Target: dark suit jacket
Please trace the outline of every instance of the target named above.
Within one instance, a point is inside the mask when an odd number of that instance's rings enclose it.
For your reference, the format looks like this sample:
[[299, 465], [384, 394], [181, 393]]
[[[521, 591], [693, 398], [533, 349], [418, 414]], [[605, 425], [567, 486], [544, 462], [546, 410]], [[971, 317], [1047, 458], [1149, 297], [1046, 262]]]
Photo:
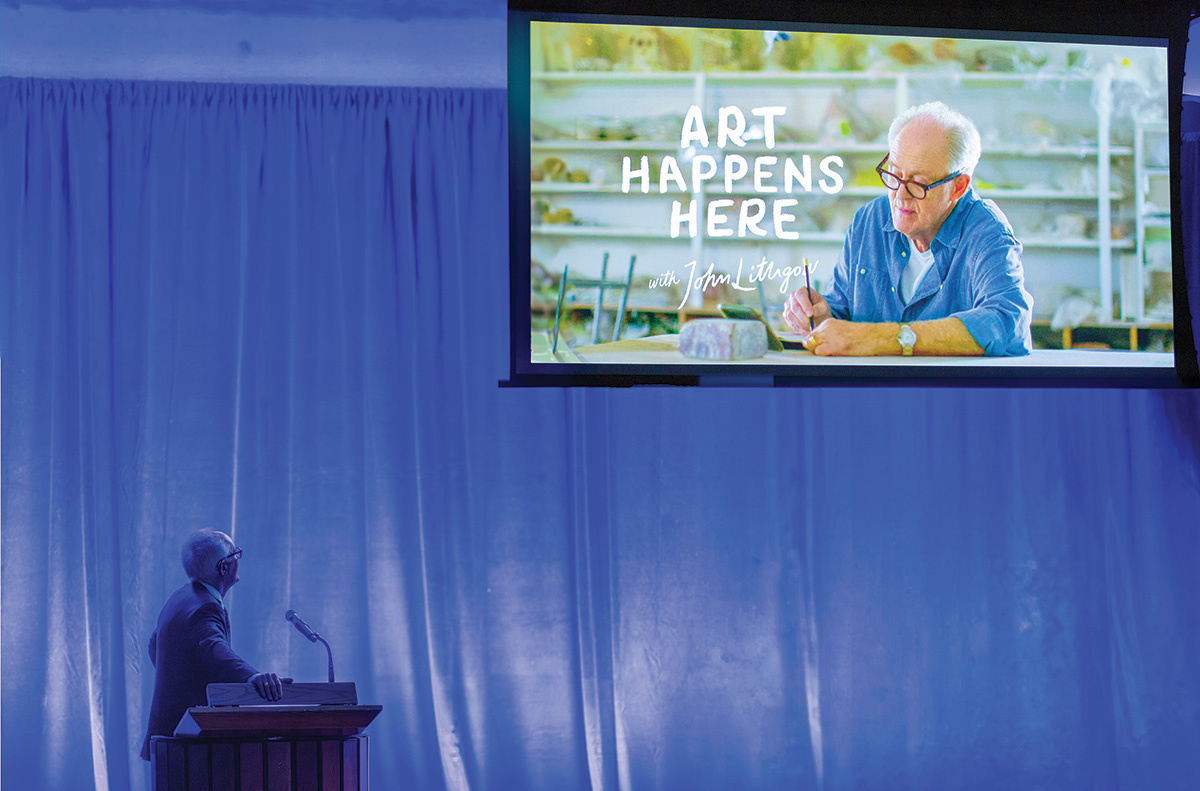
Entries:
[[243, 683], [257, 671], [233, 652], [229, 642], [229, 633], [223, 608], [200, 582], [192, 581], [177, 590], [164, 605], [149, 644], [150, 658], [156, 669], [155, 684], [148, 725], [141, 756], [145, 761], [150, 759], [150, 737], [156, 735], [170, 736], [188, 707], [207, 705], [206, 686], [210, 683]]

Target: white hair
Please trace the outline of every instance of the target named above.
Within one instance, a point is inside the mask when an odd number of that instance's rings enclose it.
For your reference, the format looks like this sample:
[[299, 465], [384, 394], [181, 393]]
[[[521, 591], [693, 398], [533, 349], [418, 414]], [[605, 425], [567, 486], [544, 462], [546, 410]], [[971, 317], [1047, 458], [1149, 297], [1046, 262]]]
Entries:
[[234, 549], [232, 539], [224, 533], [210, 528], [205, 528], [191, 534], [184, 542], [181, 553], [182, 564], [190, 579], [198, 581], [209, 581], [214, 573], [217, 562]]
[[902, 129], [911, 121], [919, 119], [930, 122], [947, 134], [947, 161], [948, 172], [972, 175], [981, 155], [981, 145], [979, 132], [971, 120], [941, 102], [933, 101], [909, 108], [894, 119], [888, 131], [889, 151], [895, 151], [897, 139]]

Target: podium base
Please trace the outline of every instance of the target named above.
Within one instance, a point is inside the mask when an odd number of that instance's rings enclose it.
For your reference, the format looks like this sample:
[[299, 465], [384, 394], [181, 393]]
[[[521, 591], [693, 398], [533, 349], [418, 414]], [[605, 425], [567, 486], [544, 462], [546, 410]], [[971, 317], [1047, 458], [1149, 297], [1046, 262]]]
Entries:
[[151, 738], [151, 766], [154, 791], [209, 791], [214, 788], [238, 791], [368, 791], [368, 737], [364, 735], [350, 736], [296, 736], [240, 738], [192, 738], [155, 736]]

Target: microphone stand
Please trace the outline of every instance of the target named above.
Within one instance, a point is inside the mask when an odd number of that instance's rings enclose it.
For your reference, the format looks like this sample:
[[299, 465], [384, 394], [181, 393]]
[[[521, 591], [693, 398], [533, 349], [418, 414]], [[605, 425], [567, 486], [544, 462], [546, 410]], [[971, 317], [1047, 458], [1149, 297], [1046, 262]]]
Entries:
[[328, 679], [330, 683], [334, 683], [335, 679], [333, 662], [331, 649], [327, 641], [318, 634], [314, 632], [314, 636], [325, 646], [328, 654]]
[[285, 616], [285, 620], [291, 622], [301, 634], [312, 642], [320, 641], [326, 647], [328, 658], [328, 679], [330, 683], [334, 683], [335, 679], [332, 652], [331, 648], [328, 642], [303, 621], [294, 610], [288, 610]]

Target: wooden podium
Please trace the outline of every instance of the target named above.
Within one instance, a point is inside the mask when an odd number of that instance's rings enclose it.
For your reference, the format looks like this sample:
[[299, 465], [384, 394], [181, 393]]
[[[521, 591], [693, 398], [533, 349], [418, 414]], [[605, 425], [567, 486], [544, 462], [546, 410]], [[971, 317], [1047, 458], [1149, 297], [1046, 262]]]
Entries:
[[285, 684], [281, 701], [266, 705], [251, 684], [209, 684], [207, 706], [188, 709], [171, 737], [151, 737], [151, 766], [155, 791], [368, 791], [368, 737], [361, 732], [379, 713], [383, 707], [358, 705], [354, 683]]

